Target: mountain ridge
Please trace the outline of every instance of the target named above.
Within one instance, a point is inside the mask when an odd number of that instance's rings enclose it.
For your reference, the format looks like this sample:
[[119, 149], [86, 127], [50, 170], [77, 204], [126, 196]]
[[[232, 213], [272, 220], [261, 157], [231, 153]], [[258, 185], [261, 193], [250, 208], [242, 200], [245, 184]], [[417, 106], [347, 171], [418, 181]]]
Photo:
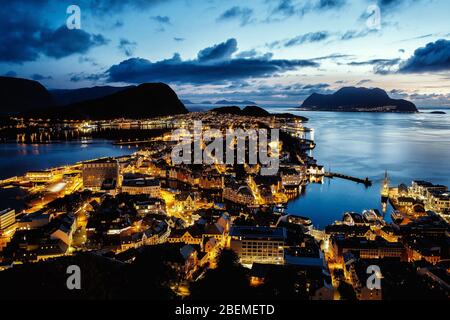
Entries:
[[41, 84], [37, 81], [13, 77], [6, 77], [0, 76], [0, 115], [15, 115], [35, 109], [47, 108], [50, 107], [55, 106], [55, 102], [49, 91]]
[[31, 118], [66, 119], [73, 119], [106, 120], [120, 118], [141, 119], [154, 117], [188, 113], [189, 112], [173, 90], [167, 84], [161, 83], [145, 83], [140, 85], [131, 87], [106, 96], [90, 100], [74, 103], [64, 107], [55, 107], [43, 110], [32, 111], [24, 114], [25, 117]]
[[385, 90], [378, 88], [350, 87], [344, 87], [332, 94], [323, 94], [313, 93], [304, 101], [300, 108], [312, 111], [329, 111], [352, 112], [385, 112], [408, 113], [414, 113], [418, 112], [417, 108], [412, 102], [402, 99], [391, 99]]

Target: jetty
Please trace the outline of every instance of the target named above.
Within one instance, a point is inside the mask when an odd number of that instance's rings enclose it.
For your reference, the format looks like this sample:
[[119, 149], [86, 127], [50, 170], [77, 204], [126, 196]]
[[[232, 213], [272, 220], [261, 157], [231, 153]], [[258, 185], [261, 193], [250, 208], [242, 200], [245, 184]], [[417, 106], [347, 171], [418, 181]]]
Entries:
[[363, 184], [367, 187], [373, 186], [372, 185], [372, 181], [367, 177], [364, 179], [359, 178], [348, 175], [338, 173], [330, 172], [326, 172], [325, 175], [326, 177], [333, 178], [339, 178], [351, 181], [355, 181], [354, 182]]

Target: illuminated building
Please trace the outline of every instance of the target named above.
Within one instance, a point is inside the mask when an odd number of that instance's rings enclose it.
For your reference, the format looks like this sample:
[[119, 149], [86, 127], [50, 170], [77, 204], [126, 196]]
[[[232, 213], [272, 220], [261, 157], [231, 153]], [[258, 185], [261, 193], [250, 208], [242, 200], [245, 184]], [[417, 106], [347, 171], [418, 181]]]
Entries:
[[292, 168], [282, 168], [280, 171], [280, 175], [283, 187], [284, 186], [297, 186], [301, 184], [303, 180], [303, 174]]
[[333, 256], [339, 263], [343, 263], [343, 256], [348, 252], [350, 252], [362, 259], [372, 259], [395, 258], [405, 261], [407, 258], [405, 247], [400, 243], [396, 242], [389, 242], [379, 237], [372, 241], [358, 237], [346, 238], [341, 235], [336, 235], [331, 237], [332, 249]]
[[84, 187], [90, 189], [101, 189], [103, 182], [107, 179], [113, 179], [118, 182], [119, 180], [119, 162], [115, 159], [110, 158], [106, 159], [101, 159], [93, 161], [83, 163], [82, 171], [83, 183]]
[[34, 182], [46, 182], [51, 181], [54, 177], [54, 175], [52, 171], [50, 170], [45, 170], [41, 171], [31, 171], [27, 172], [26, 177], [29, 181]]
[[0, 233], [4, 232], [5, 231], [14, 225], [16, 221], [15, 216], [15, 210], [11, 209], [6, 209], [2, 211], [0, 211]]
[[160, 185], [160, 181], [156, 179], [138, 178], [140, 179], [124, 180], [122, 184], [122, 192], [127, 193], [131, 195], [144, 194], [148, 195], [152, 198], [160, 198], [160, 192], [161, 190]]
[[287, 235], [286, 233], [286, 229], [281, 228], [236, 226], [230, 229], [230, 248], [235, 251], [238, 255], [242, 264], [250, 265], [254, 263], [275, 264], [284, 264], [284, 246]]
[[248, 186], [228, 186], [224, 188], [223, 193], [223, 198], [232, 202], [245, 205], [253, 205], [257, 202], [253, 194]]

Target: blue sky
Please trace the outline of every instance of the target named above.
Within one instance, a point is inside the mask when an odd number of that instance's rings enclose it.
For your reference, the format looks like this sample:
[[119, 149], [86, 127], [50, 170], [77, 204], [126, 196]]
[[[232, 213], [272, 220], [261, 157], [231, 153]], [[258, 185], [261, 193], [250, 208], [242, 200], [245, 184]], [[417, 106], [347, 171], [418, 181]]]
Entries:
[[[160, 81], [170, 84], [182, 98], [197, 102], [224, 99], [251, 100], [261, 104], [298, 104], [312, 92], [332, 92], [343, 86], [353, 85], [384, 88], [394, 97], [411, 99], [419, 105], [450, 105], [450, 25], [449, 20], [450, 4], [449, 0], [252, 0], [248, 1], [194, 0], [16, 0], [2, 5], [0, 13], [0, 74], [36, 79], [49, 88], [76, 88], [97, 85], [120, 85]], [[68, 30], [65, 26], [68, 15], [65, 10], [73, 3], [81, 8], [81, 30]], [[367, 24], [375, 17], [366, 10], [375, 3], [381, 11], [379, 29]]]

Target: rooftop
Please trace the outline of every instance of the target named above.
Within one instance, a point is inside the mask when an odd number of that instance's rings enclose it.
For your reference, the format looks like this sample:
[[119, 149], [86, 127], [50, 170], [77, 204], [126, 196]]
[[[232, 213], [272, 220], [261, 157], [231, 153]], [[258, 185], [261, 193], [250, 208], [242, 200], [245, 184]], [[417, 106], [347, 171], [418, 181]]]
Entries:
[[235, 226], [230, 229], [230, 236], [235, 237], [243, 237], [247, 239], [263, 239], [278, 240], [282, 240], [286, 239], [286, 228], [273, 228], [261, 226], [260, 227], [252, 226]]

